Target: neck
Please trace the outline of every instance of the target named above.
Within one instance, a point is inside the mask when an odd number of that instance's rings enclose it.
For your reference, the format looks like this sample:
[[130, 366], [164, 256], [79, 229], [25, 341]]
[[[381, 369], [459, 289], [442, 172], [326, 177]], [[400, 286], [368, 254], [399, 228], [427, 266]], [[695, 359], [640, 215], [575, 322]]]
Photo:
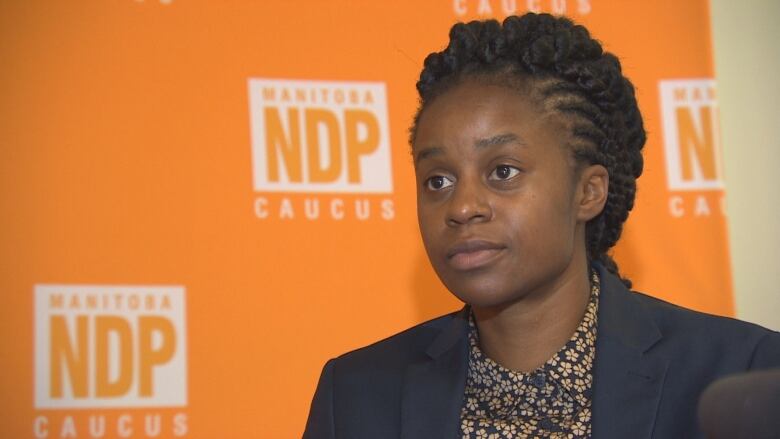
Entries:
[[480, 347], [485, 354], [499, 364], [511, 370], [525, 372], [533, 371], [541, 366], [567, 343], [582, 320], [590, 295], [590, 276], [586, 261], [567, 270], [551, 285], [510, 304], [487, 308], [472, 307], [479, 332]]

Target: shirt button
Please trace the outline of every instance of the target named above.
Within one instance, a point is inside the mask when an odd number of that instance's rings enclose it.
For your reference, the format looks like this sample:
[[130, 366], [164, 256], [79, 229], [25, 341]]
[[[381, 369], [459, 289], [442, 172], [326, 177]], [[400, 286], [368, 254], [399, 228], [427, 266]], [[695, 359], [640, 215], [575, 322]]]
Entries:
[[555, 424], [548, 418], [544, 418], [540, 420], [539, 425], [538, 423], [539, 428], [549, 431], [553, 430], [555, 428]]
[[532, 385], [538, 389], [543, 389], [545, 385], [546, 379], [545, 380], [545, 375], [541, 373], [536, 373], [532, 375], [530, 380]]

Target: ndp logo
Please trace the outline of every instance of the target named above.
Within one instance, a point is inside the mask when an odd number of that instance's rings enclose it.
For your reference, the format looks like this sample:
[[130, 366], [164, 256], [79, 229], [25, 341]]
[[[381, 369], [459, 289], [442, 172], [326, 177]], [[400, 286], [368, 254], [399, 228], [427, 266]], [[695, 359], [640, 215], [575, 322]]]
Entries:
[[35, 409], [131, 407], [182, 407], [187, 405], [187, 354], [184, 288], [177, 287], [36, 285], [35, 290]]
[[660, 92], [667, 174], [669, 189], [673, 191], [699, 191], [698, 195], [678, 193], [670, 197], [669, 205], [671, 216], [680, 217], [690, 214], [697, 216], [710, 216], [714, 211], [725, 215], [725, 204], [722, 190], [724, 186], [721, 160], [717, 102], [715, 81], [711, 79], [695, 79], [691, 80], [666, 80], [660, 82]]
[[719, 189], [723, 188], [722, 171], [718, 130], [718, 111], [714, 80], [704, 79], [700, 80], [679, 80], [661, 81], [660, 86], [665, 148], [667, 163], [667, 176], [670, 190], [688, 190]]
[[249, 86], [253, 156], [254, 190], [263, 192], [390, 193], [392, 189], [386, 96], [384, 83], [249, 79]]

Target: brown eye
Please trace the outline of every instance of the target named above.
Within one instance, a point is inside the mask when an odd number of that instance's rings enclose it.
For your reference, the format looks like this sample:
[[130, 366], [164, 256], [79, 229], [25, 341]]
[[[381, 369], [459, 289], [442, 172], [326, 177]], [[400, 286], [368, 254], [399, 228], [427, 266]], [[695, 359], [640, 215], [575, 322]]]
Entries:
[[520, 171], [516, 168], [512, 166], [504, 165], [498, 165], [488, 178], [491, 180], [507, 180], [512, 178], [516, 176]]
[[443, 176], [436, 176], [429, 178], [426, 182], [426, 187], [430, 190], [437, 191], [443, 189], [452, 185], [453, 181], [447, 177]]

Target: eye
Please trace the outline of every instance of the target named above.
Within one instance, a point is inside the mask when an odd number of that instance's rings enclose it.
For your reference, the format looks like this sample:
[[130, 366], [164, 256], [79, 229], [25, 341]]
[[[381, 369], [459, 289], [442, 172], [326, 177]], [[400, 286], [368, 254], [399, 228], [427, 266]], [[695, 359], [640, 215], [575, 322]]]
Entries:
[[443, 176], [434, 176], [429, 178], [425, 183], [426, 188], [430, 190], [436, 191], [441, 190], [452, 185], [454, 182], [450, 178]]
[[507, 180], [512, 178], [519, 174], [520, 170], [512, 166], [506, 165], [499, 165], [488, 177], [489, 180]]

